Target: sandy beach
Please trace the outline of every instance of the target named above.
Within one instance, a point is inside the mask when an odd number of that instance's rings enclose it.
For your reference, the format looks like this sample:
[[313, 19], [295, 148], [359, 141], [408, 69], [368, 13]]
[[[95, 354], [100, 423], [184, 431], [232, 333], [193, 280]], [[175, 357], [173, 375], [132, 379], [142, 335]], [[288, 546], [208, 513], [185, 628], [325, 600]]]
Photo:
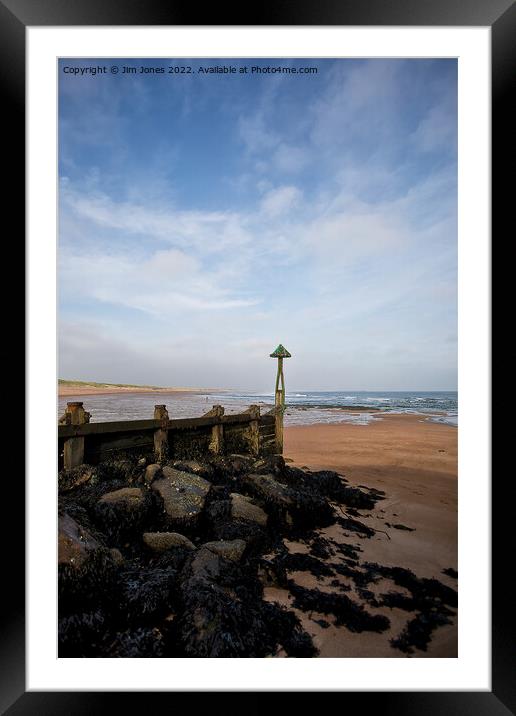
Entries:
[[76, 385], [59, 385], [58, 387], [58, 397], [76, 397], [92, 395], [114, 395], [121, 394], [125, 395], [136, 394], [173, 394], [176, 396], [196, 394], [208, 394], [212, 392], [221, 392], [213, 388], [169, 387], [165, 388], [142, 386], [126, 386], [112, 385], [98, 386], [86, 384]]
[[[445, 568], [457, 569], [457, 428], [428, 421], [420, 415], [384, 415], [382, 419], [364, 426], [345, 424], [297, 426], [285, 428], [284, 456], [291, 464], [316, 470], [327, 469], [334, 470], [345, 476], [351, 485], [362, 485], [384, 491], [387, 495], [370, 514], [362, 512], [359, 520], [378, 531], [373, 537], [367, 538], [344, 532], [338, 524], [319, 531], [321, 535], [336, 542], [356, 545], [361, 551], [361, 562], [376, 562], [382, 565], [403, 567], [411, 570], [419, 577], [434, 578], [457, 590], [457, 579], [442, 573]], [[405, 657], [402, 652], [390, 646], [389, 640], [399, 634], [412, 616], [402, 609], [364, 605], [372, 614], [384, 614], [390, 619], [391, 628], [383, 634], [369, 632], [353, 633], [344, 627], [336, 627], [328, 616], [295, 610], [323, 657]], [[412, 657], [457, 657], [457, 618], [453, 617], [453, 624], [439, 627], [434, 633], [427, 651], [416, 650]], [[331, 592], [330, 580], [318, 580], [306, 571], [290, 574], [299, 585]], [[266, 590], [266, 598], [291, 606], [292, 598], [287, 591], [271, 587]], [[383, 579], [370, 588], [376, 595], [394, 588], [393, 583]], [[291, 552], [304, 552], [308, 549], [303, 543], [288, 543]], [[352, 582], [341, 576], [341, 581], [351, 587], [350, 595], [360, 601]], [[330, 625], [323, 628], [316, 620], [330, 621]]]

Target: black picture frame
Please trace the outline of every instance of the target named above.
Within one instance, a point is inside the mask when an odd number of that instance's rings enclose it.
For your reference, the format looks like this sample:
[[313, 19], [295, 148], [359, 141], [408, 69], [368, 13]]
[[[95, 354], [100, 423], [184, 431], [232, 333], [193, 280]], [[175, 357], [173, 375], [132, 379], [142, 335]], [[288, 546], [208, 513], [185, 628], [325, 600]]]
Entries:
[[[10, 214], [17, 217], [25, 216], [25, 31], [28, 26], [108, 25], [301, 25], [424, 26], [491, 26], [492, 37], [492, 175], [493, 179], [492, 232], [501, 254], [504, 240], [503, 229], [511, 226], [509, 212], [513, 213], [514, 181], [504, 182], [504, 176], [514, 176], [509, 146], [516, 126], [515, 111], [510, 92], [516, 75], [516, 6], [513, 0], [345, 0], [320, 0], [316, 3], [279, 1], [267, 5], [250, 3], [245, 14], [217, 3], [201, 10], [197, 5], [167, 1], [115, 0], [0, 0], [0, 82], [2, 88], [4, 133], [13, 154], [3, 198]], [[516, 712], [516, 678], [513, 603], [507, 583], [514, 551], [507, 551], [512, 542], [510, 504], [502, 485], [493, 480], [492, 555], [493, 581], [492, 604], [492, 692], [346, 692], [339, 695], [342, 707], [348, 710], [360, 698], [359, 708], [379, 708], [382, 713], [411, 714], [458, 714], [500, 716]], [[24, 522], [24, 483], [19, 477], [8, 483], [9, 508], [18, 539], [10, 539], [8, 524], [2, 519], [3, 539], [3, 573], [11, 577], [2, 591], [3, 605], [0, 611], [0, 712], [15, 715], [99, 714], [120, 706], [120, 698], [130, 698], [132, 708], [156, 708], [158, 699], [177, 704], [177, 693], [29, 692], [25, 690], [24, 542], [20, 527]], [[23, 265], [24, 223], [20, 219], [9, 240], [22, 253], [19, 265]], [[503, 451], [503, 427], [498, 423], [492, 449]], [[504, 368], [505, 352], [493, 353], [493, 373]], [[493, 306], [502, 306], [504, 286], [492, 291]], [[211, 694], [214, 708], [221, 703], [222, 694]], [[258, 694], [257, 706], [263, 703], [263, 694]], [[246, 693], [232, 694], [246, 698]]]

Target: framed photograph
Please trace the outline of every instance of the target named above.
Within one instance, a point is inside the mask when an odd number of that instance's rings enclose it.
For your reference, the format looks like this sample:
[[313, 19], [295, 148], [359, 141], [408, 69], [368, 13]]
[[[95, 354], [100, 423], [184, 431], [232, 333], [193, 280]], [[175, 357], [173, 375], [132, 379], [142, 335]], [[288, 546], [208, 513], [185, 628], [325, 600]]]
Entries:
[[273, 9], [239, 23], [219, 15], [192, 24], [189, 12], [164, 5], [27, 3], [11, 1], [1, 5], [3, 66], [16, 69], [4, 78], [11, 145], [27, 149], [26, 173], [16, 161], [8, 199], [26, 213], [28, 340], [25, 504], [22, 484], [10, 484], [10, 504], [25, 506], [26, 548], [14, 539], [6, 567], [13, 575], [4, 613], [2, 709], [10, 714], [101, 711], [108, 702], [96, 691], [169, 698], [167, 692], [339, 691], [397, 713], [506, 713], [515, 707], [506, 591], [498, 587], [509, 507], [491, 486], [490, 298], [491, 224], [508, 207], [507, 185], [492, 181], [509, 161], [504, 144], [512, 122], [507, 96], [514, 67], [515, 8], [508, 0], [479, 8], [474, 3], [371, 7]]

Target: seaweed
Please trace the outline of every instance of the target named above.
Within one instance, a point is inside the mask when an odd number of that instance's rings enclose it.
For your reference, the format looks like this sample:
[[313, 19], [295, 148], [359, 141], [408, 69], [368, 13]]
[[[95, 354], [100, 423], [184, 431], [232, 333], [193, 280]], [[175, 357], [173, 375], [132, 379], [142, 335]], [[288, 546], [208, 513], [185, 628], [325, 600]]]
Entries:
[[345, 518], [338, 516], [336, 521], [344, 530], [348, 531], [355, 532], [366, 537], [371, 537], [375, 534], [375, 530], [369, 527], [363, 523], [357, 520], [349, 518]]
[[383, 615], [373, 615], [367, 612], [363, 606], [353, 601], [345, 594], [326, 593], [316, 589], [308, 589], [300, 586], [291, 580], [289, 584], [289, 589], [294, 598], [294, 606], [306, 612], [315, 612], [335, 615], [335, 625], [345, 625], [350, 631], [355, 632], [371, 631], [380, 633], [388, 629], [390, 625], [389, 619]]
[[448, 568], [444, 569], [443, 568], [442, 573], [452, 578], [457, 579], [458, 579], [458, 572], [454, 569], [450, 567]]
[[432, 633], [437, 627], [452, 623], [450, 618], [438, 610], [433, 610], [426, 612], [417, 614], [407, 625], [403, 630], [398, 637], [390, 640], [392, 646], [406, 653], [410, 654], [414, 653], [414, 647], [427, 652], [427, 646], [431, 639]]

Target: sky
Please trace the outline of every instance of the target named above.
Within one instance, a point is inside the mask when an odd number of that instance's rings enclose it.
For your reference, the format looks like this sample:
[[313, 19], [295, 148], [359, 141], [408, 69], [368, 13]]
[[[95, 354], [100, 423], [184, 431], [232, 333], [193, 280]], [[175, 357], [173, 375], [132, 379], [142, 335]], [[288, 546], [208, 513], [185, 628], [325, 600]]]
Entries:
[[[286, 390], [456, 390], [457, 381], [457, 60], [395, 59], [161, 60], [59, 60], [59, 234], [58, 239], [59, 377], [104, 382], [273, 390], [277, 364], [269, 356], [280, 341], [293, 355], [285, 364]], [[251, 73], [251, 66], [295, 68], [297, 73]], [[234, 66], [238, 71], [230, 74], [199, 73], [198, 69], [216, 66]], [[80, 68], [106, 66], [106, 73], [81, 73]], [[167, 72], [174, 66], [192, 67], [190, 73]], [[317, 73], [299, 73], [305, 67], [317, 67]]]

